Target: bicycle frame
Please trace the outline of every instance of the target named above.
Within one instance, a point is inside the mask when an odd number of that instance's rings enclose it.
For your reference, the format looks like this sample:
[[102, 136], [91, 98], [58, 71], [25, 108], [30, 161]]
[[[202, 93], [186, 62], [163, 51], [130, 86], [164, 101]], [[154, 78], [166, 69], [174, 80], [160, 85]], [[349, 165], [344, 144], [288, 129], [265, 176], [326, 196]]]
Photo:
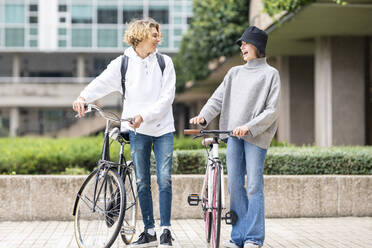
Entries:
[[[224, 178], [223, 166], [219, 158], [219, 144], [218, 139], [214, 136], [208, 156], [208, 160], [206, 168], [206, 172], [203, 183], [201, 194], [200, 193], [201, 196], [205, 195], [207, 188], [208, 190], [208, 199], [211, 199], [212, 199], [213, 195], [213, 191], [214, 179], [213, 175], [215, 167], [219, 167], [221, 172], [220, 174], [221, 190], [221, 208], [225, 210]], [[213, 208], [212, 203], [213, 202], [209, 200], [207, 208], [208, 212], [211, 212]], [[208, 182], [208, 185], [205, 184]]]

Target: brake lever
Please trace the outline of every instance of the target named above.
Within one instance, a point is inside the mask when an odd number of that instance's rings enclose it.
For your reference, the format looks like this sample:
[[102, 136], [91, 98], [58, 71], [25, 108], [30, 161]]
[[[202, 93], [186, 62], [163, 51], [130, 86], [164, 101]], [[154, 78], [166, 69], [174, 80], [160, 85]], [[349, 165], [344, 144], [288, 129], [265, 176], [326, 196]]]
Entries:
[[[84, 113], [85, 115], [87, 113], [92, 112], [92, 108], [90, 104], [88, 104], [87, 109]], [[76, 113], [75, 118], [78, 118], [80, 116], [77, 114]]]
[[205, 135], [201, 134], [199, 135], [193, 136], [193, 139], [200, 138], [198, 137], [203, 137]]

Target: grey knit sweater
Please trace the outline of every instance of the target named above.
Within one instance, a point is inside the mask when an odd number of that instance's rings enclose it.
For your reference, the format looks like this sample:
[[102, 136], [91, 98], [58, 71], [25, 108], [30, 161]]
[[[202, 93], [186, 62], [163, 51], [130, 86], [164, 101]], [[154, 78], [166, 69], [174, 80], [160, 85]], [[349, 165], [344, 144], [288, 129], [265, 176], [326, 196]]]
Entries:
[[221, 114], [220, 119], [220, 130], [232, 130], [238, 126], [247, 125], [250, 131], [243, 139], [255, 145], [265, 149], [268, 148], [277, 129], [280, 88], [280, 80], [278, 71], [266, 63], [266, 58], [259, 58], [248, 61], [245, 65], [237, 66], [230, 69], [222, 82], [202, 109], [199, 115], [206, 120], [207, 124], [219, 114]]

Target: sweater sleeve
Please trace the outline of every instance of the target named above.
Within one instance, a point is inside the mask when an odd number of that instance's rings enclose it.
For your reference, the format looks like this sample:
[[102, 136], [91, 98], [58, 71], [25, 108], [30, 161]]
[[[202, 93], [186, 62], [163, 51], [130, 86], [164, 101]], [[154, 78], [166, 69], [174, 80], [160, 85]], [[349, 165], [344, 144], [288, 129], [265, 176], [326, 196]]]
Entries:
[[84, 88], [80, 95], [82, 97], [88, 102], [92, 102], [105, 96], [115, 91], [122, 92], [121, 85], [121, 73], [120, 69], [121, 65], [121, 56], [120, 56], [110, 62], [110, 63], [104, 71]]
[[201, 111], [199, 115], [205, 119], [206, 123], [207, 124], [203, 125], [204, 127], [208, 125], [221, 111], [223, 101], [223, 97], [225, 92], [226, 85], [229, 79], [230, 79], [231, 69], [226, 75], [223, 81], [215, 91], [204, 106]]
[[140, 114], [144, 122], [150, 122], [156, 120], [161, 120], [166, 112], [171, 106], [173, 102], [175, 95], [175, 88], [176, 78], [174, 66], [172, 61], [169, 57], [169, 59], [164, 70], [164, 74], [162, 78], [162, 83], [161, 94], [158, 100], [149, 108], [141, 112]]
[[271, 85], [268, 96], [266, 100], [265, 107], [263, 111], [257, 116], [246, 124], [248, 127], [252, 136], [254, 137], [262, 133], [268, 129], [277, 119], [279, 115], [279, 108], [280, 86], [280, 78], [278, 72], [273, 75]]

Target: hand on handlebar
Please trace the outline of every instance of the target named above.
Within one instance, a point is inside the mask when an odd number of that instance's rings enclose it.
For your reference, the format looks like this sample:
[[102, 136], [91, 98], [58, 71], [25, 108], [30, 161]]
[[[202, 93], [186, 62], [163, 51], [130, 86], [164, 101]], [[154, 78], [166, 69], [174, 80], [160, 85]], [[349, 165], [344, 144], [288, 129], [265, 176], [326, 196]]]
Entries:
[[73, 103], [73, 110], [77, 112], [79, 117], [80, 117], [80, 118], [85, 116], [85, 105], [87, 104], [86, 100], [82, 97], [78, 97]]
[[244, 126], [240, 126], [236, 128], [232, 131], [232, 134], [235, 136], [244, 136], [248, 134], [249, 130], [249, 128], [247, 126], [243, 125]]
[[192, 118], [189, 120], [190, 125], [191, 124], [198, 124], [205, 125], [206, 123], [205, 119], [201, 116], [197, 116]]
[[141, 115], [137, 115], [133, 117], [134, 121], [129, 123], [129, 126], [133, 128], [139, 128], [141, 124], [143, 121], [143, 119]]

